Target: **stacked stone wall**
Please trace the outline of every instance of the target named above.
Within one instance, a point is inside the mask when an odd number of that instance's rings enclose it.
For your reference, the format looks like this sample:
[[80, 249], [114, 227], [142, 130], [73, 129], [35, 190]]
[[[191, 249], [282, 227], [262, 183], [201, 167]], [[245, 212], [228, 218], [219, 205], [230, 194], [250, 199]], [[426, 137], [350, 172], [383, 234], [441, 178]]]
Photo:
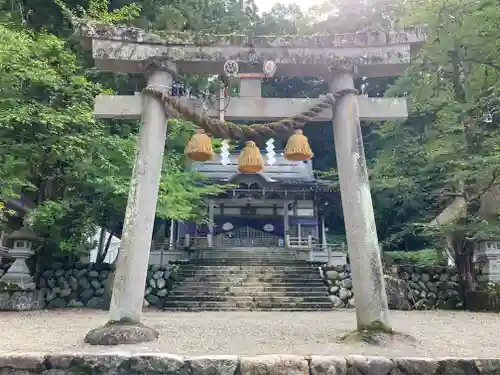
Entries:
[[[14, 288], [0, 285], [0, 308], [11, 310], [22, 309], [79, 307], [100, 308], [106, 308], [106, 284], [114, 271], [113, 266], [106, 264], [97, 265], [90, 263], [74, 263], [54, 262], [49, 269], [42, 271], [38, 284], [39, 291], [35, 297], [29, 293], [18, 291]], [[168, 266], [162, 267], [153, 265], [148, 268], [147, 282], [145, 288], [144, 307], [152, 305], [161, 309], [176, 279], [176, 272], [177, 266]], [[6, 271], [1, 268], [0, 273]], [[37, 297], [41, 292], [41, 298]]]
[[[385, 278], [388, 291], [389, 300], [399, 299], [403, 298], [407, 300], [407, 304], [399, 302], [396, 306], [406, 305], [413, 309], [431, 309], [436, 308], [457, 309], [462, 307], [462, 303], [458, 281], [458, 274], [456, 268], [452, 267], [432, 266], [421, 266], [403, 265], [398, 267], [394, 275], [386, 275]], [[331, 299], [335, 307], [355, 307], [355, 298], [353, 294], [350, 265], [323, 267], [322, 272]]]
[[449, 309], [462, 308], [463, 304], [461, 296], [458, 273], [456, 267], [430, 266], [404, 266], [398, 267], [398, 276], [407, 282], [409, 301], [417, 308], [438, 308]]
[[168, 354], [159, 354], [155, 353], [130, 355], [124, 354], [56, 354], [45, 355], [41, 354], [3, 353], [0, 357], [0, 373], [6, 375], [30, 375], [34, 374], [61, 375], [97, 374], [108, 375], [160, 374], [183, 375], [256, 375], [260, 374], [275, 375], [328, 375], [332, 374], [341, 375], [355, 374], [372, 375], [490, 375], [500, 374], [500, 359], [462, 358], [401, 358], [373, 357], [354, 355], [344, 357], [326, 356], [317, 356], [271, 355], [252, 357], [242, 357], [231, 355], [184, 357]]

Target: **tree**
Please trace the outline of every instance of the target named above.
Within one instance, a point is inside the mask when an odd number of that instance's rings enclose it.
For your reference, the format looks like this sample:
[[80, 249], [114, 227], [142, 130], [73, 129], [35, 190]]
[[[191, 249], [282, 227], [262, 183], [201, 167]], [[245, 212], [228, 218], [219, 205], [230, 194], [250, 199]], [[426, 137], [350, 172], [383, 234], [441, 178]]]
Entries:
[[[120, 233], [135, 149], [138, 124], [133, 122], [123, 124], [116, 121], [94, 121], [92, 111], [94, 99], [97, 94], [106, 92], [103, 87], [87, 78], [86, 70], [64, 40], [50, 34], [32, 32], [25, 26], [10, 23], [0, 26], [0, 88], [0, 135], [2, 184], [0, 188], [0, 197], [3, 201], [20, 194], [23, 198], [31, 200], [36, 204], [28, 219], [39, 234], [48, 240], [43, 248], [46, 255], [59, 250], [76, 252], [87, 251], [92, 244], [88, 242], [97, 227], [103, 227], [116, 234]], [[200, 175], [184, 168], [183, 147], [193, 130], [193, 126], [185, 122], [173, 120], [171, 124], [162, 178], [160, 201], [157, 212], [159, 218], [203, 220], [202, 210], [192, 203], [199, 201], [202, 194], [217, 191], [218, 186], [204, 186]]]
[[381, 131], [382, 136], [389, 141], [379, 153], [376, 171], [377, 178], [383, 181], [399, 196], [401, 191], [406, 191], [409, 200], [414, 201], [414, 220], [419, 222], [430, 221], [423, 229], [430, 230], [433, 238], [446, 238], [445, 243], [454, 257], [461, 274], [464, 291], [473, 288], [473, 275], [472, 258], [474, 241], [498, 236], [498, 207], [490, 200], [498, 195], [500, 159], [499, 147], [500, 135], [498, 128], [500, 60], [498, 56], [500, 31], [497, 26], [500, 19], [500, 11], [494, 2], [472, 2], [457, 0], [444, 3], [436, 1], [414, 1], [408, 11], [412, 16], [406, 21], [415, 24], [427, 22], [428, 39], [407, 75], [400, 78], [392, 91], [401, 94], [409, 93], [413, 117], [404, 125], [386, 124]]
[[[39, 208], [39, 218], [50, 211], [54, 214], [52, 224], [71, 207], [76, 208], [82, 203], [74, 193], [75, 187], [85, 176], [86, 165], [91, 164], [88, 151], [93, 149], [95, 139], [103, 131], [92, 119], [92, 99], [100, 90], [99, 86], [90, 83], [78, 72], [75, 56], [64, 49], [64, 44], [55, 37], [47, 34], [34, 35], [28, 32], [10, 30], [4, 26], [0, 27], [0, 41], [2, 48], [0, 53], [1, 69], [0, 86], [2, 90], [0, 94], [0, 128], [3, 171], [4, 180], [11, 188], [2, 190], [2, 196], [5, 200], [13, 190], [32, 198]], [[85, 236], [88, 227], [85, 216], [81, 216], [81, 235]]]

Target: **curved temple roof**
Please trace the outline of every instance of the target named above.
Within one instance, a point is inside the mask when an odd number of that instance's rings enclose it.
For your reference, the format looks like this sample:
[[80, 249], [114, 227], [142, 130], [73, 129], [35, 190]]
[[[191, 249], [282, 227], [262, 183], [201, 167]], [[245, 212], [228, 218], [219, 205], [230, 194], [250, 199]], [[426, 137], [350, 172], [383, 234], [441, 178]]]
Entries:
[[[313, 172], [312, 161], [298, 162], [286, 160], [281, 154], [275, 155], [276, 162], [270, 166], [267, 161], [263, 171], [260, 175], [266, 182], [271, 183], [285, 181], [315, 182], [315, 178]], [[236, 177], [245, 174], [240, 174], [237, 169], [237, 163], [238, 153], [232, 153], [229, 157], [229, 165], [222, 165], [219, 155], [215, 155], [214, 159], [206, 162], [194, 162], [189, 166], [194, 170], [204, 174], [209, 180], [229, 182], [233, 182]]]

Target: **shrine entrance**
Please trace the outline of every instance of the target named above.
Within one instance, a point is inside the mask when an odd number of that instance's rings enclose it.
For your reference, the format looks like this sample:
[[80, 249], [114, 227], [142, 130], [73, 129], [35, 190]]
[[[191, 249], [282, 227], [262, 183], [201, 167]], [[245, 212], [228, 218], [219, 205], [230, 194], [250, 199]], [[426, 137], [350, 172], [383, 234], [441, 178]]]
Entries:
[[214, 224], [212, 242], [213, 246], [218, 248], [223, 247], [284, 247], [284, 230], [283, 219], [278, 217], [264, 217], [255, 215], [255, 211], [245, 216], [221, 216], [215, 217]]
[[282, 238], [269, 232], [246, 225], [229, 231], [221, 233], [215, 236], [213, 242], [214, 246], [219, 247], [283, 247], [284, 242]]
[[[360, 124], [360, 120], [406, 120], [408, 116], [405, 98], [371, 98], [366, 95], [357, 95], [354, 85], [356, 76], [376, 77], [401, 75], [407, 69], [414, 51], [421, 47], [427, 36], [426, 29], [377, 30], [343, 34], [283, 37], [254, 35], [208, 36], [201, 38], [186, 35], [186, 39], [180, 43], [141, 30], [100, 24], [89, 20], [77, 19], [73, 24], [85, 47], [92, 46], [92, 55], [98, 68], [105, 71], [146, 74], [147, 84], [141, 95], [97, 97], [94, 112], [97, 118], [142, 119], [132, 181], [121, 239], [123, 256], [118, 257], [109, 320], [119, 322], [125, 319], [137, 327], [142, 313], [145, 283], [163, 160], [169, 114], [177, 113], [194, 122], [204, 132], [218, 138], [245, 141], [250, 154], [256, 153], [256, 144], [248, 139], [270, 137], [276, 134], [283, 138], [297, 136], [304, 141], [299, 132], [308, 122], [332, 121], [334, 144], [346, 232], [351, 265], [358, 329], [375, 326], [386, 332], [391, 329], [383, 273]], [[247, 76], [240, 80], [239, 96], [227, 101], [223, 89], [214, 102], [219, 105], [206, 106], [206, 99], [194, 101], [189, 97], [172, 97], [173, 76], [179, 74], [224, 74], [235, 79], [241, 72], [251, 73], [259, 63], [267, 76], [317, 76], [329, 81], [329, 89], [320, 98], [261, 98], [261, 79]], [[232, 244], [266, 242], [275, 236], [287, 239], [287, 248], [293, 248], [289, 232], [288, 205], [297, 199], [291, 194], [284, 194], [281, 205], [275, 204], [271, 210], [283, 209], [283, 214], [259, 215], [259, 218], [278, 217], [251, 222], [221, 209], [222, 225], [229, 223], [232, 228], [221, 228], [216, 221], [205, 225], [198, 238], [210, 247], [212, 238], [233, 231], [237, 235], [220, 238]], [[256, 165], [238, 162], [239, 157], [231, 156], [228, 147], [221, 147], [221, 167], [212, 169], [226, 184], [236, 172], [255, 174], [263, 171], [265, 181], [283, 186], [294, 180], [285, 190], [289, 193], [292, 185], [307, 183], [307, 189], [313, 196], [316, 184], [314, 173], [296, 180], [297, 171], [310, 164], [310, 153], [302, 153], [298, 163], [277, 165], [276, 151], [271, 149], [265, 164], [259, 159]], [[90, 332], [85, 342], [102, 343], [114, 327], [108, 326]], [[195, 223], [178, 223], [178, 234], [184, 234], [189, 247], [191, 237], [198, 233]], [[229, 122], [249, 119], [268, 122], [258, 127], [245, 127]], [[311, 217], [311, 208], [300, 208], [295, 204], [294, 217]], [[146, 342], [154, 340], [159, 335], [141, 324]], [[210, 217], [214, 218], [214, 204], [209, 204]], [[296, 248], [304, 246], [299, 236]], [[310, 249], [313, 238], [307, 241]]]

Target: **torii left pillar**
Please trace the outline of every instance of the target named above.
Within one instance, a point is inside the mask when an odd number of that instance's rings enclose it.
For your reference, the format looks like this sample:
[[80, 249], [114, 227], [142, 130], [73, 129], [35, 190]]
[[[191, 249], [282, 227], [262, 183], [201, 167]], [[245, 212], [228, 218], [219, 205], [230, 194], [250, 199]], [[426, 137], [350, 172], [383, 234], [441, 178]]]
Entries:
[[[371, 196], [360, 122], [358, 99], [354, 94], [348, 94], [337, 101], [333, 121], [333, 129], [342, 203], [350, 262], [351, 266], [353, 288], [356, 304], [356, 314], [358, 331], [375, 331], [391, 333], [392, 329], [390, 321], [388, 305], [378, 240]], [[332, 93], [338, 90], [354, 88], [354, 76], [349, 72], [338, 72], [332, 81]]]
[[[142, 124], [139, 135], [138, 143], [126, 210], [119, 254], [117, 258], [111, 303], [109, 313], [109, 322], [104, 326], [90, 331], [85, 338], [85, 342], [96, 345], [106, 345], [129, 344], [152, 341], [158, 338], [157, 331], [140, 323], [141, 317], [151, 242], [159, 188], [168, 120], [161, 102], [156, 98], [143, 94], [143, 101]], [[172, 75], [166, 70], [152, 70], [147, 75], [147, 85], [157, 87], [162, 90], [172, 85]]]

